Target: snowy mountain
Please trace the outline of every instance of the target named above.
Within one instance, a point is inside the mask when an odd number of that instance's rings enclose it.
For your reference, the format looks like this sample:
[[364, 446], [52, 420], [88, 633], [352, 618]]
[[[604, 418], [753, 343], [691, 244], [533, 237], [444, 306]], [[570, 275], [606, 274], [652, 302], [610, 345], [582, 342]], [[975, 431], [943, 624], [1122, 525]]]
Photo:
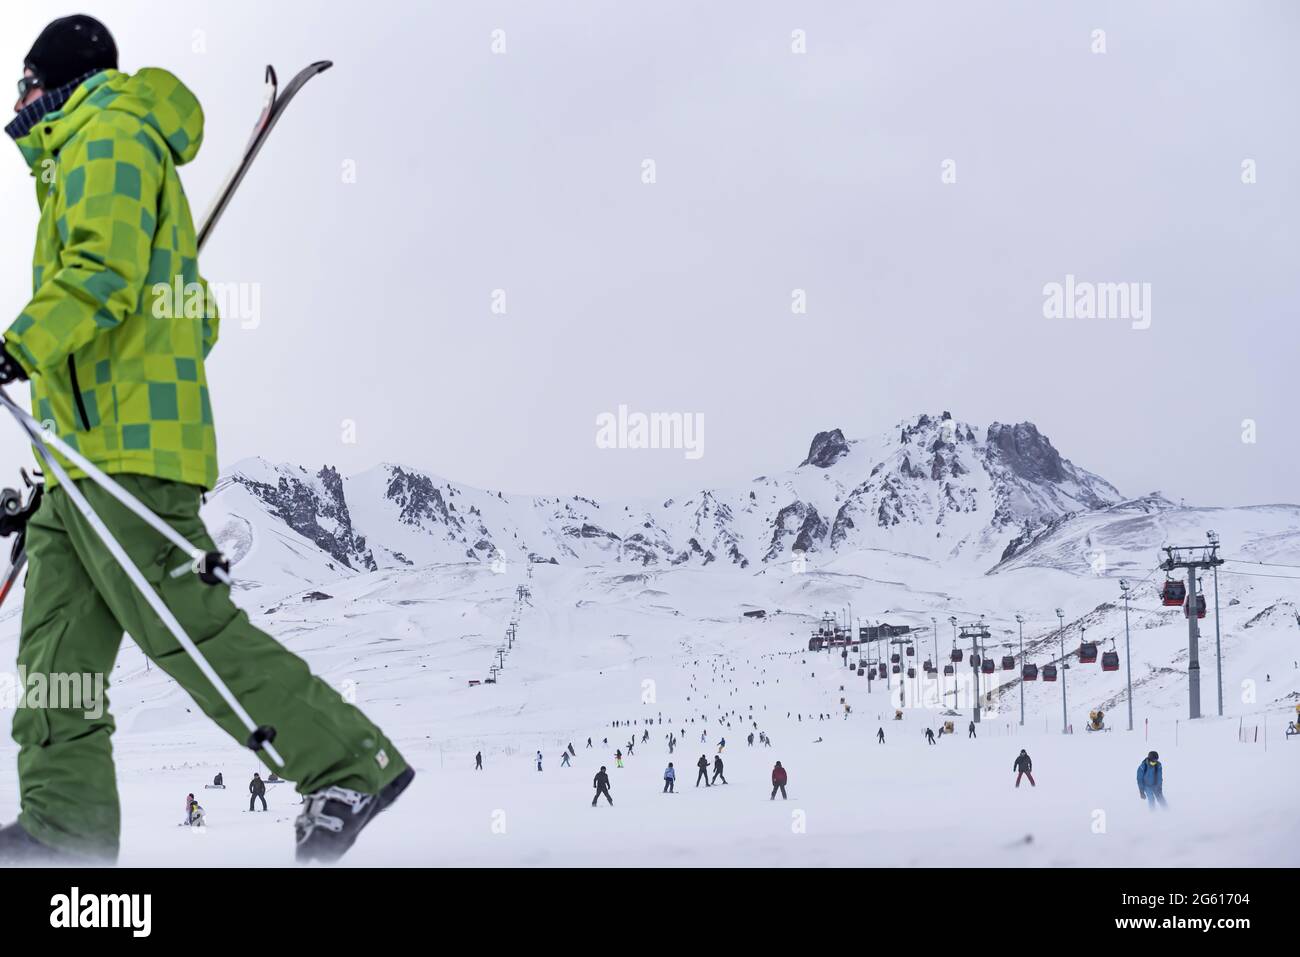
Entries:
[[704, 489], [693, 495], [656, 501], [508, 495], [466, 486], [401, 465], [388, 464], [345, 478], [328, 465], [313, 472], [299, 466], [247, 460], [236, 465], [217, 488], [216, 501], [238, 489], [260, 504], [262, 510], [346, 568], [362, 571], [444, 562], [495, 560], [576, 564], [628, 563], [644, 567], [728, 565], [743, 569], [788, 560], [797, 553], [833, 555], [865, 548], [906, 552], [941, 560], [962, 556], [993, 566], [1069, 516], [1119, 505], [1123, 496], [1105, 480], [1068, 462], [1032, 423], [994, 424], [979, 430], [944, 414], [922, 415], [872, 440], [847, 440], [839, 429], [817, 433], [799, 466], [734, 488]]

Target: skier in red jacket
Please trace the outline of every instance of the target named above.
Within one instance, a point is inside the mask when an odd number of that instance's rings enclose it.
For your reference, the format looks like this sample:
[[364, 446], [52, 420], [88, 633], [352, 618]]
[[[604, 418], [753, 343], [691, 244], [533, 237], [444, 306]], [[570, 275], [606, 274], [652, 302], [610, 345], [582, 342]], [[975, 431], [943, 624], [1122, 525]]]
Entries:
[[772, 781], [773, 787], [770, 800], [774, 800], [779, 789], [784, 800], [788, 799], [786, 793], [785, 786], [787, 782], [787, 774], [780, 761], [777, 761], [772, 772]]

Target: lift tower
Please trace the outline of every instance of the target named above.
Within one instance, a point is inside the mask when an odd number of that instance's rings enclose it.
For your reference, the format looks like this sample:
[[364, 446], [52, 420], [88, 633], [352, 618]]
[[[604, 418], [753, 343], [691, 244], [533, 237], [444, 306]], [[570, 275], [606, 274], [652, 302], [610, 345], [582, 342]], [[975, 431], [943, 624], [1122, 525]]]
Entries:
[[1198, 546], [1164, 546], [1165, 557], [1160, 566], [1166, 572], [1183, 569], [1187, 570], [1187, 590], [1185, 609], [1188, 620], [1189, 636], [1188, 678], [1189, 682], [1189, 718], [1196, 719], [1201, 718], [1199, 643], [1197, 569], [1215, 569], [1224, 562], [1218, 555], [1219, 542], [1215, 540], [1206, 545]]

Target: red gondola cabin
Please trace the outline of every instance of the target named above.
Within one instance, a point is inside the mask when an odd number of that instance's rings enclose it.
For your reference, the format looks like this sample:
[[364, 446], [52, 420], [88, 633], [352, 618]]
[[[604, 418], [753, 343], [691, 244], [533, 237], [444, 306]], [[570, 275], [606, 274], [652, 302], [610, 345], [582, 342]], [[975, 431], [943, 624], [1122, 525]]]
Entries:
[[1161, 591], [1162, 604], [1169, 607], [1178, 607], [1184, 603], [1186, 596], [1186, 586], [1184, 582], [1170, 579], [1165, 582]]

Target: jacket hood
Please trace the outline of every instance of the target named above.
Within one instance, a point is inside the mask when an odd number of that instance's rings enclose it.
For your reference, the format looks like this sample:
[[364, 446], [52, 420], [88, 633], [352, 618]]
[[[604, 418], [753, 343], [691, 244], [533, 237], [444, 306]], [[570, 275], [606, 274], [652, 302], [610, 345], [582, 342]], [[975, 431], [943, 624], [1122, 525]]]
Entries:
[[155, 131], [167, 145], [177, 166], [187, 163], [197, 155], [203, 139], [204, 115], [197, 98], [176, 76], [164, 69], [150, 67], [131, 75], [114, 70], [103, 70], [82, 83], [60, 109], [47, 114], [16, 142], [33, 173], [38, 173], [44, 160], [57, 156], [57, 151], [92, 119], [108, 110], [130, 114]]

